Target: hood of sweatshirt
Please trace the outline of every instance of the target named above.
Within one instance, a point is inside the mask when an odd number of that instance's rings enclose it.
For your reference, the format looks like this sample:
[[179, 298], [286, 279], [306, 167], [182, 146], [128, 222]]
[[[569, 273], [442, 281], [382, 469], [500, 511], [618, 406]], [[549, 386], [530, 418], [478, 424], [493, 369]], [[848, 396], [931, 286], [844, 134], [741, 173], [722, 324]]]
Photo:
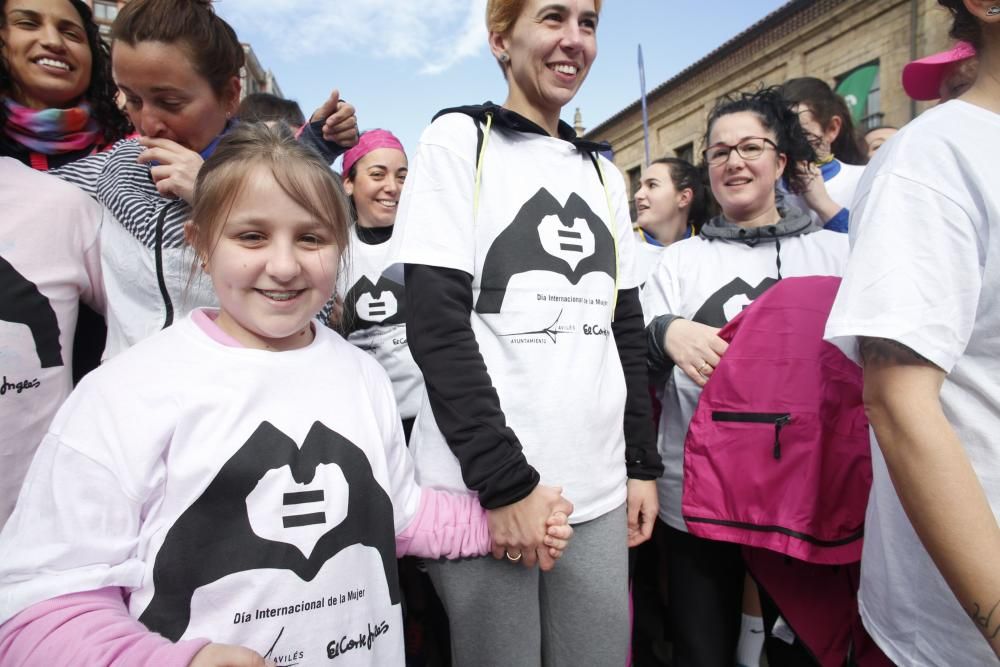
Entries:
[[[482, 123], [486, 122], [487, 115], [492, 115], [494, 126], [513, 131], [549, 136], [547, 131], [532, 121], [517, 113], [487, 100], [484, 104], [455, 107], [444, 109], [435, 114], [434, 119], [449, 113], [460, 113], [471, 117]], [[564, 121], [560, 120], [558, 124], [558, 138], [571, 143], [578, 149], [584, 152], [595, 153], [602, 153], [612, 150], [607, 142], [595, 142], [580, 138], [572, 127]]]
[[754, 228], [742, 227], [730, 222], [720, 215], [712, 219], [703, 226], [700, 233], [706, 240], [721, 240], [741, 242], [749, 246], [754, 246], [762, 242], [775, 242], [780, 239], [803, 235], [815, 231], [809, 214], [792, 205], [786, 203], [779, 210], [781, 217], [777, 223]]
[[701, 237], [709, 241], [718, 240], [742, 243], [753, 248], [759, 243], [773, 243], [775, 248], [775, 259], [778, 280], [781, 280], [781, 240], [795, 237], [816, 231], [809, 214], [784, 201], [779, 209], [780, 219], [775, 224], [752, 228], [742, 227], [728, 221], [721, 215], [714, 218], [703, 226], [700, 233]]

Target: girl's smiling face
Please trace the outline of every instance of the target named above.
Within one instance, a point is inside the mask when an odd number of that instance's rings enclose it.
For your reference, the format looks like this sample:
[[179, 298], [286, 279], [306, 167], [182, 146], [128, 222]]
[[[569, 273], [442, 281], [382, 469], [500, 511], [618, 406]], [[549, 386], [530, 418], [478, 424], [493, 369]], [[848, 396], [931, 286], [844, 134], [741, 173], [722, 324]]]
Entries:
[[311, 321], [333, 294], [341, 251], [334, 241], [332, 231], [289, 196], [275, 179], [268, 168], [258, 165], [248, 175], [225, 220], [221, 222], [205, 262], [205, 272], [210, 275], [220, 303], [220, 313], [216, 323], [228, 334], [249, 348], [278, 350], [296, 349], [308, 345], [313, 339]]

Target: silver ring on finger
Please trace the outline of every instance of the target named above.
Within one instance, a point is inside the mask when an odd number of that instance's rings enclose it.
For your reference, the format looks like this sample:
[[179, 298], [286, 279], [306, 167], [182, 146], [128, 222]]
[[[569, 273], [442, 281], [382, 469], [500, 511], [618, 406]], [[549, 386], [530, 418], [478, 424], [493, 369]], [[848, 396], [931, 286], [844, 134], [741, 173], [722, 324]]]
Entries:
[[505, 550], [505, 555], [508, 560], [512, 562], [517, 562], [521, 560], [523, 555], [521, 552], [512, 553]]
[[704, 362], [697, 370], [698, 373], [704, 376], [712, 370], [712, 366], [708, 362]]

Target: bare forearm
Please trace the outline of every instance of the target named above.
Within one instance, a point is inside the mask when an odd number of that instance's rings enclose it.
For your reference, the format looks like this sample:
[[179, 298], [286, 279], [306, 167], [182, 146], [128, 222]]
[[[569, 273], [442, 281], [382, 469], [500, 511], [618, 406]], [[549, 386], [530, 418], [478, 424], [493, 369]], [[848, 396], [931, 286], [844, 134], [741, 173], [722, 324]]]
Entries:
[[889, 359], [893, 352], [887, 347], [873, 348], [869, 345], [865, 357], [865, 401], [873, 428], [898, 496], [918, 536], [961, 604], [996, 652], [1000, 653], [1000, 530], [982, 487], [954, 430], [944, 415], [939, 398], [944, 372], [918, 357], [913, 363], [898, 363]]

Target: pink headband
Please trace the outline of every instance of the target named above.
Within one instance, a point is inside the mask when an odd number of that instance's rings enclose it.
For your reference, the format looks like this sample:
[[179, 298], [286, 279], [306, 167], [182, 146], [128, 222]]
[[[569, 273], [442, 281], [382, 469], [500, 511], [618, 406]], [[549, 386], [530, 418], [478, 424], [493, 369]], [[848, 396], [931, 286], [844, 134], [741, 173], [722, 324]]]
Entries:
[[348, 177], [352, 166], [363, 157], [374, 150], [382, 148], [389, 148], [401, 151], [405, 156], [405, 151], [400, 141], [389, 131], [382, 129], [373, 129], [362, 133], [357, 144], [344, 153], [342, 171], [343, 177]]

